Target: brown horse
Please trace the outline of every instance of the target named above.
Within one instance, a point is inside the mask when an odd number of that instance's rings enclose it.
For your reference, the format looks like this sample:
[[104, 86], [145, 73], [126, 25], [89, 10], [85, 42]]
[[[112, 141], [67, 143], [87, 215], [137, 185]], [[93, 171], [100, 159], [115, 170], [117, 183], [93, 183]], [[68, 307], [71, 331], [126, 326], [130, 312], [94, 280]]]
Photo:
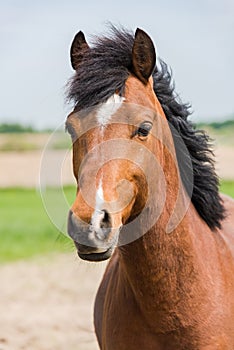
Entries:
[[110, 36], [98, 37], [90, 48], [81, 31], [75, 36], [71, 49], [71, 61], [76, 73], [70, 84], [69, 97], [75, 104], [74, 110], [67, 118], [66, 126], [73, 139], [73, 162], [74, 174], [77, 180], [77, 195], [68, 217], [68, 231], [75, 243], [80, 258], [91, 261], [101, 261], [111, 257], [96, 297], [94, 316], [95, 329], [100, 348], [105, 350], [168, 349], [207, 349], [234, 349], [234, 200], [218, 193], [218, 179], [215, 173], [212, 153], [207, 135], [203, 132], [195, 130], [188, 118], [190, 107], [181, 103], [174, 91], [170, 73], [165, 63], [159, 59], [156, 65], [155, 48], [150, 38], [144, 31], [137, 29], [135, 35], [125, 30], [112, 28]]

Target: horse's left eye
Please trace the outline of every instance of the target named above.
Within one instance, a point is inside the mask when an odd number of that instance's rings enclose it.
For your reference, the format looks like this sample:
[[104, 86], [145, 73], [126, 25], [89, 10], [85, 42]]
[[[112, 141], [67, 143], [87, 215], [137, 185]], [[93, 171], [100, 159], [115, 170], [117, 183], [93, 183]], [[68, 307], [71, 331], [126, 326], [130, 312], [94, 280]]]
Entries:
[[144, 124], [143, 122], [137, 130], [137, 135], [142, 138], [144, 138], [148, 136], [152, 127], [152, 124], [149, 122], [144, 122]]

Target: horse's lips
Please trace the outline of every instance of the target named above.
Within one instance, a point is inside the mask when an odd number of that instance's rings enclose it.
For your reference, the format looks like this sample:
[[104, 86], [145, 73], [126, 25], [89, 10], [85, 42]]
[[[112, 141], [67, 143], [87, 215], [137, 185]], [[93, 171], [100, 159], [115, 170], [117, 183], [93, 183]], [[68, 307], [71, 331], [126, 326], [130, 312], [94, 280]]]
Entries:
[[76, 245], [78, 255], [82, 260], [91, 261], [100, 261], [107, 260], [111, 256], [114, 249], [114, 245], [112, 245], [108, 247], [94, 247], [83, 245], [75, 241], [74, 240], [75, 247]]
[[90, 247], [90, 248], [85, 246], [83, 249], [83, 246], [78, 243], [78, 245], [75, 241], [75, 244], [77, 248], [78, 253], [85, 255], [92, 254], [100, 254], [105, 253], [110, 249], [106, 247], [104, 248], [99, 247], [95, 248]]
[[78, 255], [82, 260], [91, 261], [95, 262], [102, 261], [109, 259], [112, 254], [113, 249], [111, 246], [110, 248], [103, 252], [84, 253], [79, 252], [77, 249]]

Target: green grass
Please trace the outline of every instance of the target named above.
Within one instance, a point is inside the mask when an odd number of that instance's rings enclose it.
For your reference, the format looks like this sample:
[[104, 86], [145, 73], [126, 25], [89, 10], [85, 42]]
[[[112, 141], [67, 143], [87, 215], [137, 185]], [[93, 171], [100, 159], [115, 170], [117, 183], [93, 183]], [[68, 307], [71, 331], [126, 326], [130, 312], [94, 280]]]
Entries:
[[[32, 189], [21, 189], [13, 188], [11, 189], [0, 189], [0, 262], [29, 258], [37, 255], [51, 252], [64, 251], [68, 249], [72, 249], [72, 242], [57, 230], [48, 217], [43, 206], [40, 194]], [[65, 189], [67, 200], [71, 203], [76, 191], [71, 187]], [[63, 213], [65, 218], [67, 213]]]
[[[35, 256], [52, 252], [61, 252], [70, 251], [74, 248], [72, 242], [57, 230], [48, 217], [42, 203], [40, 194], [32, 189], [21, 189], [13, 188], [11, 189], [0, 189], [0, 262], [5, 262], [34, 257]], [[228, 194], [234, 198], [234, 181], [222, 181], [221, 188], [221, 192]], [[74, 187], [66, 187], [64, 190], [68, 202], [71, 203], [75, 195], [75, 191]], [[65, 219], [67, 212], [59, 214]], [[57, 189], [53, 189], [51, 194], [56, 193]], [[52, 202], [56, 207], [56, 199]]]
[[225, 180], [227, 181], [222, 181], [221, 184], [220, 191], [223, 193], [227, 194], [232, 197], [234, 198], [234, 181], [228, 180], [229, 181]]

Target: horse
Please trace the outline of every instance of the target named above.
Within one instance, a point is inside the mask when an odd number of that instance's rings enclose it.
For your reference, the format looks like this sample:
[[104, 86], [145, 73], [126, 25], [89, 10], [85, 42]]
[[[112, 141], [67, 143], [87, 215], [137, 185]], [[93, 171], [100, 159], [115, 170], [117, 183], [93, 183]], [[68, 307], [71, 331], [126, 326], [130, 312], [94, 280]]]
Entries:
[[68, 98], [74, 102], [74, 108], [66, 120], [66, 128], [73, 140], [73, 170], [77, 183], [76, 197], [68, 215], [68, 234], [73, 240], [80, 258], [87, 261], [96, 262], [110, 259], [96, 295], [94, 310], [94, 326], [99, 346], [101, 350], [169, 349], [197, 350], [234, 349], [234, 200], [219, 193], [219, 179], [215, 170], [214, 156], [210, 139], [204, 131], [198, 130], [190, 120], [190, 105], [182, 103], [175, 90], [171, 71], [163, 60], [157, 57], [153, 41], [146, 32], [139, 28], [134, 32], [112, 26], [107, 34], [96, 36], [90, 46], [87, 42], [84, 33], [80, 31], [75, 35], [70, 52], [71, 63], [75, 72], [69, 83]]

